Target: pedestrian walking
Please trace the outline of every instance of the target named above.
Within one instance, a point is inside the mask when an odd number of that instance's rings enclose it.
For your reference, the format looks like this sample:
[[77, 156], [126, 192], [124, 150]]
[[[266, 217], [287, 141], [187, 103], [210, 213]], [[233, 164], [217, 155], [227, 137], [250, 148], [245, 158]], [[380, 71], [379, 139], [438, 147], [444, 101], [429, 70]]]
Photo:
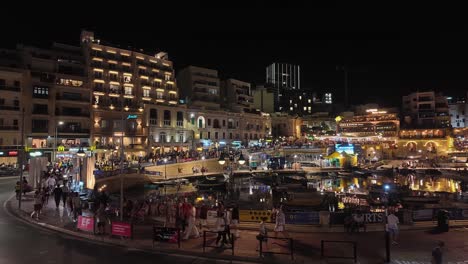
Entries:
[[274, 230], [275, 234], [275, 237], [278, 237], [278, 234], [282, 234], [283, 237], [287, 238], [288, 236], [285, 229], [285, 215], [282, 208], [282, 204], [277, 211], [276, 213], [275, 222], [275, 226]]
[[187, 226], [183, 239], [186, 240], [191, 236], [195, 238], [197, 238], [200, 236], [199, 231], [197, 227], [195, 222], [196, 212], [196, 208], [193, 206], [191, 206], [190, 209], [188, 209], [186, 218], [187, 222]]
[[398, 244], [397, 240], [398, 236], [398, 227], [399, 221], [398, 217], [395, 216], [393, 212], [389, 212], [391, 213], [387, 216], [387, 223], [386, 228], [388, 233], [389, 231], [392, 240], [392, 244], [396, 245]]
[[45, 205], [43, 204], [48, 204], [49, 196], [50, 195], [48, 187], [44, 187], [42, 190], [42, 197], [43, 203], [41, 204]]
[[432, 255], [431, 264], [442, 264], [443, 262], [443, 255], [445, 243], [443, 241], [439, 241], [437, 244], [437, 245], [432, 251]]
[[96, 217], [98, 230], [98, 235], [100, 234], [104, 235], [105, 234], [105, 230], [106, 222], [108, 221], [107, 216], [105, 210], [106, 206], [104, 205], [106, 204], [100, 203], [100, 206], [96, 213]]
[[[268, 245], [267, 230], [265, 224], [266, 218], [262, 218], [262, 219], [260, 222], [259, 229], [259, 233], [256, 237], [259, 242], [259, 243], [256, 250], [260, 250], [259, 248], [262, 243], [265, 243], [265, 248], [268, 249]], [[262, 247], [263, 249], [263, 244]]]
[[15, 187], [16, 199], [19, 200], [20, 194], [21, 185], [20, 181], [17, 181]]
[[81, 215], [81, 201], [78, 192], [74, 192], [73, 195], [72, 199], [73, 209], [73, 221], [76, 222], [79, 215]]
[[238, 228], [239, 222], [239, 210], [238, 205], [235, 205], [232, 210], [231, 223], [234, 227], [235, 228], [234, 235], [237, 239], [238, 238], [240, 237], [239, 230], [239, 226]]
[[56, 206], [57, 211], [59, 209], [59, 205], [62, 197], [62, 188], [58, 185], [60, 184], [57, 184], [53, 191], [54, 198]]
[[[216, 239], [216, 245], [218, 245], [222, 247], [227, 244], [229, 243], [228, 240], [228, 236], [230, 233], [229, 225], [227, 222], [226, 214], [223, 211], [217, 219], [217, 224], [216, 224], [218, 232], [218, 235]], [[219, 244], [220, 242], [221, 239], [221, 244]]]
[[36, 216], [37, 221], [41, 212], [43, 201], [43, 197], [40, 191], [41, 190], [36, 190], [34, 198], [34, 210], [31, 214], [31, 218], [35, 218], [33, 217]]
[[64, 185], [62, 187], [62, 196], [63, 206], [66, 207], [67, 205], [67, 199], [69, 195], [69, 188], [66, 181], [65, 183], [64, 181]]

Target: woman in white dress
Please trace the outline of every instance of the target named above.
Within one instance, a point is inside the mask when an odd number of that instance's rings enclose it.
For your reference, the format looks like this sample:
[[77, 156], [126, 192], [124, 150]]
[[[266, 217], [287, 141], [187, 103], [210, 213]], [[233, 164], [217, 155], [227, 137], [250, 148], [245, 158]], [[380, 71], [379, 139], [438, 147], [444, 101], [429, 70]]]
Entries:
[[285, 229], [285, 215], [282, 209], [282, 204], [276, 212], [276, 222], [274, 230], [275, 234], [275, 237], [278, 237], [278, 233], [281, 233], [283, 237], [287, 238], [288, 237]]

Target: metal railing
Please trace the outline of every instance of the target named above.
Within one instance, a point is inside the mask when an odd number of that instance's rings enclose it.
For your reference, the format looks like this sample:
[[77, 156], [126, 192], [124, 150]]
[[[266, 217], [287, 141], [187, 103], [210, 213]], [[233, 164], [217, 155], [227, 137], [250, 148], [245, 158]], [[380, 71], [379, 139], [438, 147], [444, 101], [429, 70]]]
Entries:
[[166, 241], [171, 242], [169, 241], [173, 240], [173, 236], [176, 235], [177, 237], [177, 241], [178, 247], [180, 250], [181, 244], [181, 233], [179, 228], [174, 228], [162, 227], [153, 225], [153, 247], [154, 249], [155, 242], [158, 241]]
[[0, 90], [4, 90], [11, 91], [20, 92], [21, 90], [21, 88], [19, 87], [14, 86], [0, 85]]
[[[346, 241], [326, 240], [321, 240], [321, 258], [330, 258], [349, 259], [353, 259], [355, 264], [356, 262], [357, 264], [357, 242], [353, 241]], [[325, 255], [325, 243], [337, 243], [352, 244], [353, 246], [353, 256], [347, 256]]]
[[[262, 239], [258, 239], [259, 243], [259, 256], [262, 257], [264, 253], [273, 254], [278, 254], [289, 255], [291, 256], [291, 260], [294, 260], [294, 254], [293, 239], [291, 238], [285, 238], [275, 237], [263, 236]], [[263, 251], [263, 239], [273, 239], [289, 241], [289, 252], [285, 252], [269, 251]]]
[[222, 236], [227, 235], [228, 237], [229, 242], [231, 243], [231, 247], [227, 248], [232, 250], [232, 254], [234, 257], [235, 240], [233, 234], [232, 234], [228, 231], [218, 231], [220, 232], [212, 231], [203, 231], [203, 253], [205, 253], [205, 248], [220, 248], [216, 245], [207, 245], [206, 236], [207, 233], [213, 233], [217, 234], [217, 236], [221, 234]]

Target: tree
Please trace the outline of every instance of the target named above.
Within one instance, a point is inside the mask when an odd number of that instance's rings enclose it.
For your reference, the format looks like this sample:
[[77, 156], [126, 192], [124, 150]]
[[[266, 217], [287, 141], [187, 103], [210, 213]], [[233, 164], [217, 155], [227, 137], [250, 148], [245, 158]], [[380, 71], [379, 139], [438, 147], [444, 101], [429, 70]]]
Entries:
[[327, 131], [331, 130], [330, 129], [329, 125], [327, 125], [323, 120], [321, 123], [322, 130]]

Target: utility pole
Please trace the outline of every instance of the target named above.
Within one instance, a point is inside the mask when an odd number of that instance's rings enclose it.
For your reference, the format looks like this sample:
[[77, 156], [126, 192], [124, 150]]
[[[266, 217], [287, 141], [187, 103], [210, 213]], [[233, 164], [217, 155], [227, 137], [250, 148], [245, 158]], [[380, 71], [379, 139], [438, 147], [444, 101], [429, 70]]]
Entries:
[[124, 204], [123, 189], [124, 185], [123, 182], [123, 178], [124, 168], [123, 170], [124, 162], [124, 142], [123, 144], [124, 138], [124, 123], [123, 104], [123, 98], [121, 101], [121, 142], [120, 146], [121, 150], [120, 157], [120, 220], [123, 221], [123, 202]]
[[21, 205], [23, 189], [23, 171], [25, 156], [26, 153], [24, 143], [24, 121], [25, 111], [23, 106], [22, 111], [22, 122], [21, 127], [22, 125], [21, 132], [21, 149], [19, 153], [20, 163], [20, 180], [19, 178], [20, 184], [20, 190], [18, 203], [18, 207], [19, 211], [21, 209]]

